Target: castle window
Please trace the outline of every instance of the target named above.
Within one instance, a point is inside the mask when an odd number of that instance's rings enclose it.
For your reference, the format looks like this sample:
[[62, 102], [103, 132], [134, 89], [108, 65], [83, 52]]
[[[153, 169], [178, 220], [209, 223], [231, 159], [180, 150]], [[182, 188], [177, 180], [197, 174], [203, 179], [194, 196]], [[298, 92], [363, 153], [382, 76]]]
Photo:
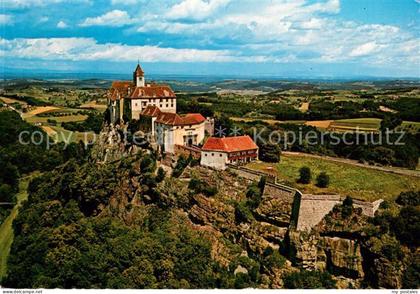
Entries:
[[214, 153], [212, 153], [212, 156], [214, 156]]
[[167, 105], [166, 103], [166, 107], [169, 107], [168, 103]]
[[222, 157], [222, 154], [220, 154], [220, 157]]

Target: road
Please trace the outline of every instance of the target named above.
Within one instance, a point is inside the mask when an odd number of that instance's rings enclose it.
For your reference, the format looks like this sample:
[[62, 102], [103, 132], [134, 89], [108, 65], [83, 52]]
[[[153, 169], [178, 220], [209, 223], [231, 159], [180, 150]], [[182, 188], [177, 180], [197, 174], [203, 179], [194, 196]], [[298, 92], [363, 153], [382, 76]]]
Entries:
[[386, 166], [377, 166], [366, 164], [361, 163], [355, 160], [348, 159], [335, 157], [325, 156], [316, 155], [312, 154], [297, 152], [282, 151], [282, 154], [292, 156], [301, 156], [322, 159], [327, 160], [335, 162], [348, 164], [360, 167], [373, 169], [396, 174], [408, 176], [420, 177], [420, 171]]

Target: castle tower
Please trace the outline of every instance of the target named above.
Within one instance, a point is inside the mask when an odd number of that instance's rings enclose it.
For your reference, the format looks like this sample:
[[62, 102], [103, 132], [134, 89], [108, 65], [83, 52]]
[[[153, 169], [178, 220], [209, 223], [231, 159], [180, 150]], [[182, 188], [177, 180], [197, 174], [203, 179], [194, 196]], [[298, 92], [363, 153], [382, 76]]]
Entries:
[[136, 69], [133, 73], [133, 83], [134, 83], [136, 87], [143, 87], [145, 86], [145, 82], [144, 73], [138, 62]]

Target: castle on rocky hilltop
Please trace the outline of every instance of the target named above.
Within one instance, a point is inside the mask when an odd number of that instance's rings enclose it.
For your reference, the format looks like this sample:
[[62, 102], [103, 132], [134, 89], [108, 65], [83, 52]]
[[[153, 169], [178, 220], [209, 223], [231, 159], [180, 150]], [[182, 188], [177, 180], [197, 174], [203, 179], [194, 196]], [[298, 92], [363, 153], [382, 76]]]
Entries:
[[151, 140], [157, 143], [158, 148], [162, 152], [178, 155], [180, 154], [191, 155], [198, 159], [201, 158], [201, 164], [218, 169], [225, 169], [228, 164], [240, 164], [250, 162], [258, 157], [258, 147], [249, 136], [241, 136], [225, 138], [212, 138], [214, 131], [214, 118], [205, 118], [199, 113], [190, 113], [183, 115], [178, 114], [176, 108], [177, 103], [174, 91], [167, 85], [161, 85], [153, 83], [146, 83], [144, 72], [138, 63], [133, 73], [133, 81], [114, 81], [108, 93], [108, 109], [110, 117], [110, 123], [114, 125], [128, 122], [134, 120], [138, 121], [139, 130], [150, 135]]
[[109, 92], [108, 99], [108, 104], [110, 107], [110, 119], [113, 124], [119, 121], [122, 122], [134, 119], [138, 119], [141, 112], [146, 109], [148, 105], [159, 107], [160, 110], [171, 113], [176, 113], [176, 95], [168, 85], [160, 85], [153, 83], [146, 83], [144, 73], [139, 63], [137, 66], [133, 73], [133, 81], [114, 81]]

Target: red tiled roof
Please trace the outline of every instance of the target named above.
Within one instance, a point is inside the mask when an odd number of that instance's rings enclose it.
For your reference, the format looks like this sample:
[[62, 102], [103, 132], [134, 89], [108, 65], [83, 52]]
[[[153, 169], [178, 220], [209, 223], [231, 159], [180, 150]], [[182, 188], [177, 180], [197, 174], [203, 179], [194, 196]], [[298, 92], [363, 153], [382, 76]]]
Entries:
[[109, 91], [109, 95], [112, 101], [113, 100], [114, 101], [121, 98], [122, 97], [126, 97], [130, 91], [134, 88], [134, 84], [130, 81], [113, 81], [112, 85]]
[[188, 113], [190, 114], [186, 114], [183, 118], [182, 116], [183, 122], [183, 124], [197, 124], [201, 123], [205, 121], [205, 118], [199, 113]]
[[175, 113], [163, 112], [157, 117], [156, 122], [159, 123], [167, 125], [180, 125], [182, 124], [182, 120], [180, 116], [177, 114]]
[[115, 88], [120, 89], [128, 88], [134, 86], [133, 82], [129, 81], [113, 81], [112, 84], [111, 88]]
[[149, 86], [141, 87], [136, 87], [132, 93], [131, 94], [129, 98], [133, 99], [142, 98], [157, 98], [161, 97], [166, 98], [175, 98], [176, 96], [175, 94], [169, 86], [163, 85], [147, 85]]
[[141, 113], [141, 115], [149, 116], [154, 117], [156, 117], [160, 115], [161, 113], [160, 109], [156, 106], [148, 105]]
[[214, 151], [231, 152], [242, 151], [247, 150], [258, 149], [258, 147], [250, 137], [247, 134], [246, 136], [226, 137], [222, 138], [212, 137], [208, 138], [208, 139], [202, 148], [202, 150]]
[[[205, 121], [205, 119], [201, 114], [197, 113], [188, 114], [184, 116], [181, 116], [175, 113], [163, 112], [161, 112], [155, 105], [154, 107], [158, 109], [151, 109], [153, 108], [148, 106], [142, 113], [142, 114], [157, 117], [156, 122], [159, 123], [167, 125], [194, 125], [199, 124]], [[158, 114], [156, 113], [159, 112]]]
[[134, 72], [134, 73], [139, 75], [142, 76], [144, 75], [144, 72], [141, 67], [140, 64], [138, 64]]

